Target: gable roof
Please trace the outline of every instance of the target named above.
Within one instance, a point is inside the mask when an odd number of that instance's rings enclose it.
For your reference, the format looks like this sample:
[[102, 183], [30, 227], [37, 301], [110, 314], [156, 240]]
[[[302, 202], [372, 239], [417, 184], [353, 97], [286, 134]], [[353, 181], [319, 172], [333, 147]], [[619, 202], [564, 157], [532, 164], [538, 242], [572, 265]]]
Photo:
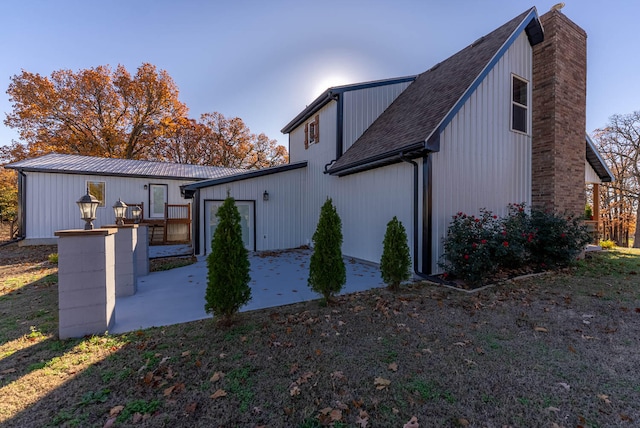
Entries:
[[455, 115], [488, 73], [522, 32], [525, 31], [532, 46], [543, 40], [543, 33], [535, 7], [523, 13], [417, 77], [334, 164], [328, 170], [329, 174], [344, 175], [400, 161], [401, 155], [417, 156], [426, 152], [439, 150], [439, 134]]
[[611, 182], [616, 181], [612, 173], [607, 166], [590, 137], [586, 134], [586, 159], [589, 164], [594, 170], [602, 182]]
[[289, 133], [313, 115], [328, 103], [335, 98], [336, 95], [351, 91], [406, 82], [411, 82], [415, 80], [417, 76], [409, 76], [380, 80], [346, 85], [330, 87], [319, 96], [281, 130], [282, 133]]
[[136, 160], [96, 157], [54, 153], [35, 158], [27, 159], [3, 166], [6, 168], [29, 172], [42, 172], [110, 176], [119, 176], [143, 178], [159, 178], [168, 179], [199, 180], [216, 178], [247, 171], [242, 169], [219, 167]]

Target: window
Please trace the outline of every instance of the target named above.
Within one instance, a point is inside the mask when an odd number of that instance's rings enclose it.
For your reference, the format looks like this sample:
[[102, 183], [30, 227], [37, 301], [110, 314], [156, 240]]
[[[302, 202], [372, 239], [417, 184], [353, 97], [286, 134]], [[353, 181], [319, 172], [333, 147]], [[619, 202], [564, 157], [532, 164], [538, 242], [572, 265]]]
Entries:
[[87, 181], [86, 185], [88, 190], [91, 195], [97, 198], [100, 202], [98, 206], [101, 207], [105, 207], [105, 182]]
[[317, 144], [319, 141], [319, 115], [316, 115], [313, 121], [307, 123], [304, 128], [305, 132], [305, 150], [312, 144]]
[[528, 129], [528, 81], [514, 75], [512, 77], [512, 99], [511, 130], [527, 133]]

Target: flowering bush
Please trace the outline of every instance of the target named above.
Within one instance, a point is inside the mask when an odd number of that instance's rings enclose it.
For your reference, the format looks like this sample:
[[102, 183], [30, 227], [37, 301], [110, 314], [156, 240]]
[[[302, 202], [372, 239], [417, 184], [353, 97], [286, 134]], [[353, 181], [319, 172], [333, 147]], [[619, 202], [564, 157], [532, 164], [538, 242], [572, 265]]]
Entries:
[[497, 268], [494, 246], [495, 239], [499, 226], [498, 218], [488, 211], [483, 210], [480, 217], [469, 216], [461, 212], [454, 215], [448, 230], [447, 238], [444, 243], [446, 258], [446, 262], [442, 265], [449, 273], [474, 284], [478, 283], [495, 272]]
[[500, 269], [510, 270], [531, 267], [535, 269], [568, 265], [581, 252], [590, 239], [585, 227], [579, 218], [563, 216], [553, 213], [536, 210], [529, 212], [524, 204], [509, 204], [507, 217], [499, 218], [487, 210], [481, 210], [480, 217], [470, 216], [460, 212], [454, 215], [444, 242], [444, 262], [439, 265], [450, 274], [473, 285], [482, 284]]

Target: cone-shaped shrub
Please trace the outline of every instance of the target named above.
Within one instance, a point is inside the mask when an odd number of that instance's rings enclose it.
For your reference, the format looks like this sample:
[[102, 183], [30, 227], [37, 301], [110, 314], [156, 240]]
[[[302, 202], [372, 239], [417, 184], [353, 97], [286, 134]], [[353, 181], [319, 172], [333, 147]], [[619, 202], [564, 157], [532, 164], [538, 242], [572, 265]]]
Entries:
[[397, 290], [401, 282], [409, 279], [411, 275], [410, 272], [411, 263], [410, 252], [407, 242], [407, 236], [406, 231], [402, 223], [395, 216], [387, 225], [383, 243], [383, 252], [380, 263], [380, 270], [383, 281], [393, 290]]
[[324, 299], [328, 303], [333, 295], [340, 292], [346, 282], [346, 269], [342, 256], [341, 247], [343, 239], [341, 228], [341, 220], [329, 197], [321, 208], [319, 221], [313, 237], [314, 250], [310, 260], [310, 268], [308, 282], [309, 287], [314, 291], [323, 295]]
[[229, 323], [238, 310], [251, 299], [251, 290], [249, 286], [250, 278], [250, 264], [247, 251], [243, 243], [239, 212], [232, 197], [228, 196], [217, 212], [218, 224], [212, 240], [211, 252], [207, 258], [208, 274], [208, 280], [205, 299], [205, 311], [221, 318], [222, 323]]

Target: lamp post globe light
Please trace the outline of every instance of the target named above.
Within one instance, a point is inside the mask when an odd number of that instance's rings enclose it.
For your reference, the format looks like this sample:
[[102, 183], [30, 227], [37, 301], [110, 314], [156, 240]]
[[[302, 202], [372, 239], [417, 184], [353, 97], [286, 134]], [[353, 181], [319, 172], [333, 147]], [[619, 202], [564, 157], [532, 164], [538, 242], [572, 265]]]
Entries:
[[86, 222], [84, 230], [92, 230], [94, 227], [92, 222], [96, 217], [96, 211], [100, 201], [95, 197], [89, 193], [89, 189], [87, 187], [87, 193], [83, 196], [76, 202], [80, 210], [81, 214], [81, 218]]
[[141, 218], [142, 211], [140, 207], [141, 206], [135, 205], [132, 209], [132, 214], [134, 221], [134, 223], [138, 224], [140, 222]]
[[116, 220], [116, 225], [120, 226], [124, 225], [124, 219], [126, 215], [126, 213], [127, 205], [119, 198], [117, 202], [113, 205], [114, 212]]

